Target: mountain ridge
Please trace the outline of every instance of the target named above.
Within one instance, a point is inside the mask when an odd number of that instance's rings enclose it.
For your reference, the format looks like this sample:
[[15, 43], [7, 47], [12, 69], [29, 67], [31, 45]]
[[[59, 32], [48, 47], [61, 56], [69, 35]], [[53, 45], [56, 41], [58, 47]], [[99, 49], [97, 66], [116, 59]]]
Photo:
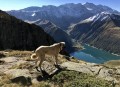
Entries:
[[66, 30], [68, 26], [72, 23], [76, 23], [87, 18], [92, 16], [96, 14], [101, 12], [106, 11], [113, 13], [120, 14], [120, 12], [116, 11], [117, 10], [112, 9], [109, 7], [101, 5], [97, 5], [93, 4], [92, 5], [91, 7], [91, 3], [82, 4], [80, 3], [76, 4], [72, 3], [67, 3], [69, 4], [64, 4], [59, 6], [55, 6], [51, 5], [40, 7], [30, 7], [19, 10], [9, 11], [7, 11], [8, 13], [16, 17], [25, 21], [25, 20], [34, 21], [38, 19], [42, 19], [51, 21], [52, 22], [58, 26], [62, 29], [65, 29]]
[[23, 21], [16, 18], [12, 16], [11, 16], [3, 11], [0, 10], [0, 50], [10, 49], [21, 50], [33, 50], [37, 48], [38, 46], [43, 45], [49, 45], [54, 43], [55, 42], [53, 38], [46, 33], [44, 32], [42, 28], [34, 24], [30, 24], [23, 22]]
[[120, 54], [120, 50], [119, 46], [120, 42], [119, 43], [120, 37], [120, 25], [119, 18], [120, 20], [120, 15], [112, 14], [100, 13], [102, 14], [98, 14], [94, 16], [79, 22], [80, 23], [75, 24], [70, 27], [69, 32], [72, 38], [73, 38], [80, 41], [81, 42], [89, 44], [98, 48], [103, 49], [107, 51], [112, 52], [118, 54]]

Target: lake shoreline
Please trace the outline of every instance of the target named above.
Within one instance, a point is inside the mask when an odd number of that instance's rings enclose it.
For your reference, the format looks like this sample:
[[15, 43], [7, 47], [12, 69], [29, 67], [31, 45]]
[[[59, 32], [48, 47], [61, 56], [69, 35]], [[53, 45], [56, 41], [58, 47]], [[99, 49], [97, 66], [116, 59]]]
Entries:
[[81, 45], [85, 48], [83, 49], [81, 49], [74, 52], [70, 54], [72, 56], [76, 58], [87, 62], [96, 63], [101, 63], [99, 64], [106, 62], [110, 60], [116, 60], [120, 59], [120, 56], [119, 55], [108, 52], [101, 49], [99, 49], [93, 46], [91, 46], [88, 44], [83, 44]]
[[109, 53], [116, 56], [120, 56], [119, 54], [113, 53], [109, 51], [104, 50], [100, 48], [100, 49], [96, 47], [85, 43], [85, 45], [87, 45], [99, 50], [108, 52]]

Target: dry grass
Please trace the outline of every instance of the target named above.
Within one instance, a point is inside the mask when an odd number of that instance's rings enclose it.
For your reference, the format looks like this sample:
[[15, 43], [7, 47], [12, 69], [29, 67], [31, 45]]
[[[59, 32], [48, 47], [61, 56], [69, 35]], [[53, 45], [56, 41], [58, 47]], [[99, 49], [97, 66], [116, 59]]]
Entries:
[[[25, 87], [25, 86], [22, 86], [21, 84], [11, 83], [10, 84], [4, 84], [3, 87]], [[26, 87], [27, 87], [27, 86]]]
[[3, 85], [7, 84], [10, 84], [11, 83], [10, 78], [11, 80], [12, 76], [4, 74], [5, 73], [1, 73], [0, 76], [0, 87], [2, 86], [7, 87]]
[[12, 76], [7, 74], [1, 73], [0, 76], [0, 87], [28, 87], [26, 86], [25, 86], [20, 83], [14, 83], [10, 80], [14, 78]]
[[26, 56], [26, 57], [21, 58], [26, 61], [34, 61], [33, 58], [32, 60], [30, 56]]
[[110, 60], [112, 61], [105, 62], [104, 65], [110, 68], [118, 67], [119, 66], [120, 68], [120, 60]]
[[72, 56], [71, 58], [70, 56], [70, 60], [71, 62], [80, 63], [85, 63], [85, 61], [79, 60], [76, 58]]
[[[26, 86], [20, 83], [12, 83], [11, 79], [13, 79], [13, 77], [7, 74], [1, 73], [0, 74], [0, 87], [27, 87], [29, 86]], [[31, 84], [29, 87], [51, 87], [50, 85], [52, 85], [46, 81], [42, 81], [40, 82]]]
[[17, 50], [13, 50], [9, 52], [2, 52], [5, 53], [6, 56], [9, 57], [11, 56], [20, 57], [30, 56], [32, 53], [32, 51], [21, 51]]
[[[48, 79], [44, 81], [44, 80], [37, 83], [34, 83], [28, 87], [61, 87], [60, 85], [68, 87], [73, 87], [73, 85], [75, 85], [74, 87], [85, 87], [85, 86], [87, 87], [86, 84], [89, 84], [85, 82], [90, 82], [89, 86], [90, 84], [91, 86], [89, 87], [112, 87], [110, 86], [109, 86], [109, 82], [102, 80], [96, 79], [96, 78], [89, 75], [83, 74], [78, 72], [72, 71], [63, 71], [57, 74], [53, 77], [50, 79]], [[22, 63], [18, 65], [18, 64], [12, 66], [10, 69], [29, 69], [31, 71], [35, 67], [34, 63], [32, 66], [31, 60], [32, 61], [30, 57], [32, 53], [31, 51], [9, 51], [8, 53], [6, 52], [5, 56], [15, 56], [20, 57], [27, 62], [23, 63]], [[12, 83], [11, 79], [13, 79], [13, 77], [9, 75], [3, 74], [5, 73], [0, 73], [0, 87], [26, 87], [24, 86], [20, 83]], [[60, 55], [58, 57], [59, 63], [62, 63], [68, 61], [65, 57], [66, 56]], [[55, 59], [50, 56], [46, 56], [46, 61], [51, 62], [49, 63], [54, 63]], [[75, 58], [71, 58], [70, 60], [74, 62], [80, 63], [84, 63], [84, 61], [80, 61]], [[97, 85], [98, 83], [98, 86]], [[81, 85], [83, 86], [80, 86]]]
[[[32, 86], [30, 87], [51, 87], [51, 84], [47, 82], [43, 81], [40, 81], [42, 82], [32, 84]], [[55, 85], [55, 87], [56, 87], [56, 86]]]
[[59, 54], [58, 59], [60, 63], [62, 63], [68, 61], [66, 58], [66, 56], [62, 55]]
[[12, 67], [8, 69], [27, 69], [32, 70], [34, 67], [35, 66], [27, 62], [26, 63], [22, 63], [18, 65], [17, 64], [12, 66]]

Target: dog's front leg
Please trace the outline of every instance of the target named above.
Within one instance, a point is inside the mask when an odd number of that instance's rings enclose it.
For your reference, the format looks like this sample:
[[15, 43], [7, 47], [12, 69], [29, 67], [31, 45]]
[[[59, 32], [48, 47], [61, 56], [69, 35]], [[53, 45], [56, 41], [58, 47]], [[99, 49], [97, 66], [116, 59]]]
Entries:
[[55, 55], [55, 65], [58, 65], [58, 57], [59, 56]]
[[40, 67], [40, 72], [42, 70], [41, 66], [44, 60], [45, 55], [39, 55], [38, 62], [37, 63], [37, 67]]

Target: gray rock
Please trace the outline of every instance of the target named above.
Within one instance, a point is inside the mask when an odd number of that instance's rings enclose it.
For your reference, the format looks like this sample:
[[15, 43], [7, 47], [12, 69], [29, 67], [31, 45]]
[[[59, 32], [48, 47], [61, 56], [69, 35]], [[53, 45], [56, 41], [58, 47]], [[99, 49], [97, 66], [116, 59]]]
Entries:
[[52, 64], [46, 61], [44, 61], [42, 65], [43, 70], [49, 74], [50, 75], [54, 74], [58, 69]]
[[102, 68], [102, 66], [97, 66], [97, 63], [95, 67], [95, 64], [89, 63], [84, 64], [83, 62], [83, 64], [71, 62], [66, 62], [61, 65], [63, 67], [67, 67], [68, 70], [72, 70], [81, 72], [85, 73], [89, 73], [89, 74], [93, 75], [97, 74], [100, 68]]
[[70, 70], [79, 71], [77, 72], [87, 73], [93, 75], [94, 75], [98, 78], [101, 78], [106, 80], [109, 81], [114, 82], [112, 83], [119, 84], [120, 82], [120, 78], [119, 80], [120, 76], [120, 69], [119, 68], [115, 69], [117, 68], [110, 68], [112, 69], [102, 66], [103, 65], [99, 65], [92, 63], [81, 63], [67, 62], [63, 62], [65, 63], [61, 64], [61, 67], [66, 67], [66, 69]]
[[10, 69], [10, 70], [3, 72], [6, 74], [12, 75], [14, 77], [24, 76], [25, 77], [31, 77], [31, 74], [30, 74], [28, 69]]
[[116, 74], [119, 75], [120, 75], [120, 68], [116, 70]]
[[18, 58], [16, 57], [8, 57], [0, 59], [3, 60], [7, 63], [17, 62]]
[[114, 79], [113, 77], [112, 79], [113, 71], [112, 69], [111, 69], [110, 69], [105, 68], [101, 69], [97, 77], [103, 78], [109, 81], [115, 80]]

